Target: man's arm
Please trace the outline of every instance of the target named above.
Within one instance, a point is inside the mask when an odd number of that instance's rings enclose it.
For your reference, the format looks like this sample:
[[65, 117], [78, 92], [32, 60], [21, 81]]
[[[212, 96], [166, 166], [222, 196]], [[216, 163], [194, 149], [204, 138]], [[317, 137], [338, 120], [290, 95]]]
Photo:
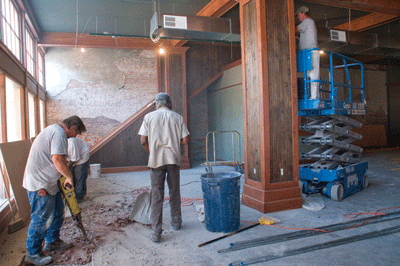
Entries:
[[150, 153], [149, 148], [148, 137], [146, 136], [142, 136], [141, 134], [140, 142], [144, 149], [149, 153]]
[[189, 136], [187, 136], [181, 139], [181, 143], [179, 144], [183, 145], [187, 145], [189, 142]]
[[54, 164], [58, 172], [62, 174], [62, 176], [66, 177], [65, 186], [68, 182], [73, 188], [73, 178], [72, 174], [69, 169], [64, 155], [60, 155], [56, 154], [57, 155], [52, 155], [52, 161]]

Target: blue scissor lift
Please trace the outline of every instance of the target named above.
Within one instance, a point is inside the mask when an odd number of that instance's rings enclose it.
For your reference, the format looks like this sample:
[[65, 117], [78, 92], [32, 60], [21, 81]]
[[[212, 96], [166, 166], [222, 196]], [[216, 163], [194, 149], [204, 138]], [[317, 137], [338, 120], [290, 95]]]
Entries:
[[[298, 102], [298, 115], [307, 118], [307, 123], [301, 125], [302, 130], [315, 134], [302, 138], [301, 142], [315, 147], [308, 152], [301, 154], [302, 158], [317, 161], [306, 165], [300, 165], [299, 172], [299, 177], [303, 193], [316, 193], [320, 192], [338, 201], [368, 186], [368, 180], [366, 174], [369, 163], [361, 159], [362, 148], [351, 144], [355, 140], [360, 140], [363, 136], [351, 131], [354, 127], [361, 127], [362, 123], [349, 117], [356, 115], [365, 115], [364, 69], [362, 63], [358, 61], [340, 54], [324, 51], [322, 56], [329, 56], [329, 65], [320, 65], [322, 71], [323, 67], [328, 70], [328, 80], [311, 80], [307, 78], [306, 72], [312, 69], [311, 51], [315, 49], [297, 51], [297, 72], [303, 72], [304, 78], [298, 78], [299, 97]], [[320, 97], [316, 99], [309, 99], [310, 84], [318, 81]], [[360, 86], [354, 86], [351, 81], [349, 68], [360, 73]], [[340, 78], [347, 81], [336, 82]], [[338, 74], [339, 69], [345, 76]]]

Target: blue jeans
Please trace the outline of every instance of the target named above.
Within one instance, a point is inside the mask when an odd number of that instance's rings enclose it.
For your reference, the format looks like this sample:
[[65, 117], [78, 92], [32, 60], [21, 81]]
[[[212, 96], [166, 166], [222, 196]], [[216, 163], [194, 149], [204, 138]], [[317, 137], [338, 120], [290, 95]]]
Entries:
[[64, 204], [61, 197], [61, 192], [59, 192], [55, 195], [51, 195], [46, 192], [44, 196], [40, 196], [38, 191], [30, 192], [32, 191], [27, 191], [31, 207], [31, 221], [28, 230], [27, 240], [26, 244], [27, 250], [30, 254], [37, 254], [41, 253], [42, 243], [44, 238], [49, 244], [59, 239], [60, 235], [60, 231], [64, 218]]
[[86, 179], [88, 178], [89, 160], [88, 161], [82, 164], [71, 166], [70, 170], [73, 176], [74, 186], [76, 196], [77, 200], [82, 200], [86, 194], [87, 189], [86, 184]]

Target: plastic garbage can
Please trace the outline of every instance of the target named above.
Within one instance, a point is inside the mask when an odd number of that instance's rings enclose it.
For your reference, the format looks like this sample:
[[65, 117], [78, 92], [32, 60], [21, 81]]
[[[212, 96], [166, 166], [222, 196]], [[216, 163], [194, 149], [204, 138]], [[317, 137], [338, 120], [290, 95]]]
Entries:
[[205, 212], [205, 221], [207, 230], [213, 232], [222, 232], [227, 233], [237, 231], [240, 226], [240, 178], [241, 174], [237, 172], [221, 172], [219, 173], [210, 173], [201, 175], [202, 187]]

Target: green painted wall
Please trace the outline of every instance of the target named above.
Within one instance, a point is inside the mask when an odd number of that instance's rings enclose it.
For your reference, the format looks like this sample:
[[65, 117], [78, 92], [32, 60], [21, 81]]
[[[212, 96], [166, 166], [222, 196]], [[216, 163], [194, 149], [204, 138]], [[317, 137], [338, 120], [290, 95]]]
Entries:
[[[216, 81], [208, 87], [208, 110], [209, 132], [216, 131], [237, 131], [240, 135], [240, 161], [244, 162], [244, 144], [243, 139], [244, 135], [243, 128], [243, 105], [242, 82], [242, 77], [241, 64], [224, 72], [224, 74]], [[215, 158], [218, 160], [239, 162], [239, 146], [238, 135], [235, 133], [215, 133], [215, 143], [211, 134], [208, 137], [208, 161], [214, 161], [214, 149], [215, 151]], [[233, 151], [235, 151], [235, 158], [233, 158]], [[233, 144], [232, 144], [232, 134], [233, 136]]]

